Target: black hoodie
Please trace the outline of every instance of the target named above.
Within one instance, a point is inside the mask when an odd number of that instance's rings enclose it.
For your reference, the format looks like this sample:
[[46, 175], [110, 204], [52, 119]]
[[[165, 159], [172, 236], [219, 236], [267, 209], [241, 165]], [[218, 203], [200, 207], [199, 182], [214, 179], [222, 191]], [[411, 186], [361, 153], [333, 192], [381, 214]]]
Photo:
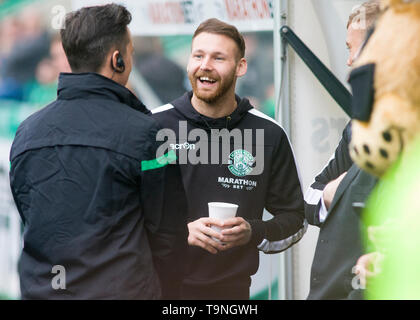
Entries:
[[[189, 222], [208, 215], [208, 202], [226, 202], [238, 204], [237, 216], [241, 216], [250, 223], [252, 230], [251, 240], [248, 244], [213, 255], [198, 247], [189, 247], [189, 267], [185, 283], [189, 285], [250, 285], [250, 276], [257, 271], [259, 263], [259, 250], [268, 253], [276, 253], [286, 249], [301, 239], [306, 230], [302, 192], [294, 157], [288, 138], [277, 122], [253, 108], [247, 99], [236, 98], [238, 105], [231, 115], [214, 120], [198, 113], [191, 104], [192, 91], [170, 103], [152, 110], [153, 116], [163, 128], [171, 129], [163, 135], [169, 144], [169, 148], [177, 151], [184, 185], [187, 195], [189, 210]], [[232, 136], [236, 134], [242, 137], [242, 143], [235, 146], [233, 138], [224, 141], [216, 134], [223, 129], [227, 129]], [[270, 221], [262, 221], [264, 208], [274, 216]], [[161, 134], [158, 139], [163, 139]], [[214, 151], [219, 151], [217, 156]]]
[[[176, 243], [173, 238], [186, 242], [186, 226], [182, 217], [167, 213], [167, 202], [180, 213], [186, 211], [186, 201], [182, 188], [176, 188], [163, 180], [174, 173], [177, 166], [156, 165], [156, 152], [158, 145], [155, 139], [159, 126], [149, 115], [150, 111], [126, 88], [111, 80], [95, 73], [80, 74], [60, 74], [57, 100], [29, 117], [19, 127], [10, 152], [11, 167], [10, 176], [12, 192], [24, 225], [24, 245], [19, 263], [19, 271], [22, 299], [160, 299], [159, 272], [165, 291], [169, 274], [176, 280], [180, 277], [172, 260]], [[61, 274], [54, 274], [54, 268], [63, 268]]]

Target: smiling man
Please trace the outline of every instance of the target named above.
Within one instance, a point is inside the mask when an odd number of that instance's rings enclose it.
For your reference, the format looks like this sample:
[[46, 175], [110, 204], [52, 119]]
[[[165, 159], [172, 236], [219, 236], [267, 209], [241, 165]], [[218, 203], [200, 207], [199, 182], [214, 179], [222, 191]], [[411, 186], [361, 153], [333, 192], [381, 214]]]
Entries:
[[[189, 268], [181, 290], [181, 299], [249, 299], [250, 277], [258, 270], [260, 250], [266, 253], [276, 253], [286, 249], [301, 239], [306, 229], [303, 211], [303, 198], [294, 157], [288, 138], [279, 124], [253, 107], [248, 99], [235, 96], [236, 79], [245, 75], [247, 70], [244, 39], [235, 27], [214, 18], [203, 22], [194, 33], [187, 71], [193, 89], [171, 103], [152, 110], [154, 118], [164, 127], [175, 133], [186, 127], [188, 135], [176, 134], [170, 145], [179, 146], [187, 144], [189, 148], [177, 148], [178, 159], [191, 159], [190, 155], [200, 154], [200, 162], [194, 164], [190, 162], [180, 163], [183, 182], [187, 194], [189, 210], [189, 245], [188, 255], [183, 257]], [[239, 205], [236, 216], [224, 222], [209, 218], [208, 203], [213, 201], [233, 203]], [[275, 217], [267, 221], [261, 221], [264, 208]], [[214, 231], [211, 226], [226, 228], [220, 233]]]
[[245, 44], [240, 40], [238, 49], [234, 41], [227, 36], [205, 32], [203, 32], [194, 37], [194, 48], [189, 61], [188, 68], [188, 76], [193, 89], [192, 104], [198, 112], [204, 114], [209, 113], [210, 117], [216, 118], [227, 115], [233, 112], [236, 107], [235, 94], [235, 88], [236, 78], [244, 75], [247, 70], [247, 63], [244, 57]]

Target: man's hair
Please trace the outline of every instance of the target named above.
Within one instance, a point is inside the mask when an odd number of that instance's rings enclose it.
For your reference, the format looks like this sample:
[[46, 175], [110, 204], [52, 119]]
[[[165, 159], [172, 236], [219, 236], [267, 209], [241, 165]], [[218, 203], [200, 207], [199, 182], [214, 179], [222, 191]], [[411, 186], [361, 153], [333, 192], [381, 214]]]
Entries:
[[211, 18], [201, 23], [196, 30], [193, 36], [193, 39], [201, 33], [207, 33], [223, 35], [228, 37], [234, 41], [237, 45], [239, 52], [240, 58], [243, 58], [245, 54], [245, 42], [243, 36], [239, 32], [235, 26], [226, 23], [215, 18]]
[[130, 12], [123, 6], [115, 4], [110, 4], [101, 6], [86, 7], [68, 14], [65, 21], [65, 28], [61, 30], [62, 44], [71, 68], [73, 72], [98, 72], [110, 50], [114, 48], [120, 51], [123, 56], [126, 52], [126, 47], [130, 40], [127, 31], [127, 26], [131, 21], [132, 18]]
[[366, 30], [370, 29], [376, 20], [380, 12], [380, 0], [370, 0], [354, 8], [348, 19], [347, 30], [351, 24], [356, 23], [359, 28]]

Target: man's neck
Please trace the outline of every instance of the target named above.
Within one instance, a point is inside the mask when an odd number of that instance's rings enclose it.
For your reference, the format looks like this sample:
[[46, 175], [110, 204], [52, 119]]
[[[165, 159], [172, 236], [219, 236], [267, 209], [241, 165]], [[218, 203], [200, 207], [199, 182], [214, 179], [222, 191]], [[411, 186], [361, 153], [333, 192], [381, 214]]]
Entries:
[[191, 99], [191, 103], [195, 110], [199, 113], [210, 118], [221, 118], [229, 115], [233, 113], [233, 112], [237, 107], [237, 103], [234, 92], [232, 95], [228, 95], [221, 97], [216, 101], [211, 103], [208, 103], [196, 97], [194, 93]]

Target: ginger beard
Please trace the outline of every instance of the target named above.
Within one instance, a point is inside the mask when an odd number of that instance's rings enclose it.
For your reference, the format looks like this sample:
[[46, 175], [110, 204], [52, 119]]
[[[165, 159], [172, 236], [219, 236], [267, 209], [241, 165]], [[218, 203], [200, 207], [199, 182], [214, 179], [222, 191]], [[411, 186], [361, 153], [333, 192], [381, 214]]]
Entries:
[[198, 72], [194, 74], [190, 73], [188, 75], [192, 88], [194, 95], [199, 99], [209, 104], [216, 102], [219, 98], [223, 96], [235, 85], [236, 79], [235, 73], [236, 68], [234, 68], [227, 76], [223, 78], [216, 74], [211, 72], [198, 71]]
[[234, 97], [235, 92], [236, 79], [246, 73], [246, 60], [241, 57], [238, 46], [235, 41], [227, 36], [213, 33], [203, 32], [195, 36], [192, 42], [191, 53], [189, 60], [187, 69], [188, 75], [193, 91], [195, 98], [202, 101], [207, 104], [214, 104], [224, 99], [224, 97], [230, 96]]

